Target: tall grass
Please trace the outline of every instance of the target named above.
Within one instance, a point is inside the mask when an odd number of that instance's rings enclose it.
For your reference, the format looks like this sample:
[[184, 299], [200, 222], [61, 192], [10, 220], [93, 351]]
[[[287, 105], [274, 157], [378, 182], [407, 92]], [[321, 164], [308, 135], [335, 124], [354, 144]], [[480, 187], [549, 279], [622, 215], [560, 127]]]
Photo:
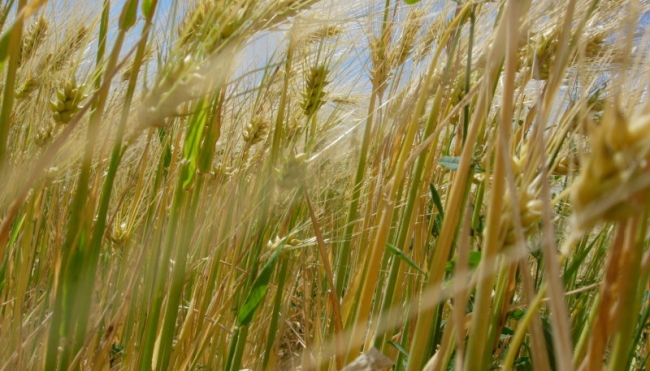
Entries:
[[277, 370], [487, 370], [491, 369], [544, 370], [646, 369], [650, 362], [648, 340], [650, 256], [647, 246], [650, 179], [650, 117], [647, 19], [650, 1], [471, 1], [205, 0], [174, 2], [153, 0], [99, 1], [3, 0], [0, 16], [0, 167], [3, 183], [0, 193], [0, 369]]

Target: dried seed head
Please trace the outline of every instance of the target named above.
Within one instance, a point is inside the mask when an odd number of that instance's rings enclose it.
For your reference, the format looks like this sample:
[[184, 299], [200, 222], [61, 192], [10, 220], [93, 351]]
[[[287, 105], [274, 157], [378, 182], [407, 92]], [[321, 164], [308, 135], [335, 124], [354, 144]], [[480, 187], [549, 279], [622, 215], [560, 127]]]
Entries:
[[557, 32], [553, 32], [547, 35], [541, 35], [538, 40], [536, 47], [526, 47], [522, 49], [520, 59], [519, 67], [526, 66], [530, 68], [535, 67], [533, 73], [533, 77], [538, 80], [547, 80], [549, 77], [551, 68], [557, 49], [558, 43]]
[[52, 116], [55, 122], [59, 124], [66, 124], [71, 120], [74, 115], [80, 108], [79, 103], [86, 97], [83, 93], [83, 87], [78, 85], [77, 84], [74, 78], [64, 84], [61, 88], [56, 91], [56, 95], [50, 102], [50, 107], [52, 111]]
[[617, 221], [627, 217], [645, 207], [645, 195], [649, 185], [637, 182], [638, 179], [644, 179], [650, 172], [648, 165], [650, 158], [650, 116], [639, 116], [629, 119], [625, 115], [617, 106], [607, 105], [601, 124], [597, 126], [591, 125], [589, 129], [591, 152], [581, 168], [580, 175], [572, 187], [571, 196], [574, 209], [574, 226], [581, 230], [591, 227], [600, 221]]
[[553, 175], [558, 175], [562, 176], [567, 175], [571, 172], [575, 172], [579, 169], [580, 163], [579, 158], [576, 156], [565, 155], [565, 156], [560, 157], [553, 169]]
[[421, 10], [411, 10], [408, 15], [404, 26], [400, 43], [397, 49], [393, 50], [393, 54], [391, 58], [393, 66], [395, 67], [403, 65], [412, 53], [417, 34], [422, 26], [424, 19], [424, 12]]
[[[528, 142], [524, 142], [515, 153], [510, 155], [510, 164], [515, 177], [514, 182], [516, 189], [513, 196], [509, 187], [506, 191], [500, 217], [500, 238], [505, 247], [515, 245], [517, 238], [515, 223], [515, 218], [520, 220], [524, 238], [530, 236], [538, 232], [543, 206], [540, 196], [542, 178], [536, 172], [540, 165], [540, 159], [531, 149]], [[490, 164], [494, 159], [495, 151], [488, 151], [481, 158], [480, 164], [485, 168], [494, 168]], [[515, 217], [512, 201], [513, 197], [517, 203], [518, 218]], [[496, 133], [493, 127], [488, 137], [493, 137]], [[492, 182], [494, 178], [490, 177], [482, 180]]]
[[109, 235], [110, 240], [116, 245], [120, 246], [127, 242], [132, 234], [132, 228], [126, 221], [121, 223], [114, 223], [113, 227]]
[[358, 102], [356, 98], [352, 96], [348, 95], [339, 95], [337, 96], [331, 96], [329, 100], [332, 103], [344, 106], [353, 106], [357, 104]]
[[60, 71], [82, 46], [86, 38], [90, 33], [88, 27], [82, 26], [77, 28], [74, 33], [68, 32], [65, 39], [56, 51], [57, 52], [48, 54], [39, 64], [38, 69], [40, 72], [51, 71]]
[[[521, 224], [525, 237], [535, 234], [538, 230], [541, 219], [543, 205], [541, 200], [538, 198], [539, 190], [537, 186], [538, 182], [534, 182], [526, 187], [518, 195], [519, 211]], [[501, 236], [505, 246], [511, 246], [516, 243], [516, 235], [511, 203], [506, 201], [501, 217]], [[508, 200], [511, 198], [507, 196], [504, 198]]]
[[53, 133], [53, 129], [51, 125], [47, 122], [45, 122], [38, 127], [34, 136], [34, 141], [38, 147], [43, 146], [49, 142], [52, 137]]
[[341, 34], [342, 28], [338, 25], [331, 24], [323, 26], [312, 32], [305, 37], [305, 41], [308, 43], [316, 43], [322, 41], [326, 39], [333, 38]]
[[187, 16], [178, 30], [180, 46], [199, 43], [202, 49], [209, 54], [215, 50], [221, 45], [223, 41], [229, 39], [246, 21], [246, 4], [240, 1], [213, 1], [203, 0], [191, 11], [189, 11]]
[[40, 85], [40, 81], [32, 76], [33, 75], [29, 75], [20, 86], [16, 89], [15, 94], [16, 99], [24, 99], [28, 97], [32, 92], [38, 89]]
[[40, 17], [30, 25], [23, 39], [20, 50], [19, 65], [22, 65], [32, 58], [45, 39], [48, 28], [48, 23], [45, 18]]
[[191, 44], [194, 40], [201, 39], [203, 35], [203, 26], [209, 9], [207, 1], [201, 1], [191, 10], [186, 13], [187, 15], [178, 29], [179, 42], [181, 46]]
[[430, 23], [427, 27], [422, 38], [422, 41], [418, 43], [418, 47], [414, 59], [416, 61], [420, 61], [430, 54], [433, 45], [436, 40], [439, 40], [440, 34], [440, 30], [447, 28], [443, 22], [447, 22], [443, 17], [437, 22]]
[[176, 115], [178, 107], [182, 104], [193, 98], [195, 92], [192, 90], [194, 83], [202, 79], [199, 75], [190, 73], [197, 68], [192, 64], [192, 58], [188, 56], [189, 57], [177, 59], [168, 63], [164, 71], [161, 71], [153, 88], [149, 91], [144, 99], [140, 113], [139, 122], [141, 126], [161, 126], [167, 118]]
[[602, 54], [604, 46], [604, 42], [606, 34], [603, 32], [599, 32], [594, 35], [591, 35], [588, 39], [585, 48], [585, 56], [588, 58], [593, 58], [597, 57]]
[[303, 242], [297, 239], [296, 239], [294, 235], [290, 235], [283, 237], [277, 236], [273, 239], [267, 242], [267, 247], [268, 251], [261, 258], [266, 259], [272, 254], [279, 249], [282, 249], [280, 253], [280, 258], [289, 258], [292, 252], [297, 251], [297, 247]]
[[311, 116], [319, 110], [322, 105], [323, 105], [326, 93], [324, 89], [330, 82], [326, 80], [329, 72], [325, 65], [318, 65], [320, 66], [311, 67], [305, 83], [305, 92], [302, 94], [303, 98], [301, 105], [306, 116]]
[[226, 182], [230, 180], [236, 171], [232, 166], [227, 166], [220, 162], [214, 166], [211, 173], [213, 177], [221, 182]]
[[373, 87], [377, 90], [378, 93], [381, 97], [387, 86], [387, 82], [391, 74], [390, 61], [386, 56], [386, 46], [381, 47], [381, 39], [376, 38], [370, 42], [372, 66], [371, 75]]
[[262, 141], [266, 135], [268, 131], [269, 123], [260, 116], [255, 116], [246, 126], [242, 134], [244, 141], [248, 143], [249, 145], [253, 145]]
[[265, 23], [267, 29], [271, 28], [286, 21], [290, 17], [296, 16], [299, 12], [304, 11], [312, 7], [315, 2], [314, 0], [280, 0], [271, 3], [264, 13], [260, 20]]

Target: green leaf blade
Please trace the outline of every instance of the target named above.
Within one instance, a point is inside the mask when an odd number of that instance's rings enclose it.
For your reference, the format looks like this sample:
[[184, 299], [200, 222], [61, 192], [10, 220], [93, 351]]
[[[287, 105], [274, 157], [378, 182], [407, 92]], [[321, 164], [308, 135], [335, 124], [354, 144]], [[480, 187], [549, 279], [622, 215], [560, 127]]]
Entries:
[[387, 249], [397, 257], [409, 265], [409, 266], [418, 271], [427, 277], [429, 277], [428, 276], [427, 272], [420, 267], [409, 257], [400, 249], [397, 247], [391, 244], [387, 244]]
[[239, 311], [236, 325], [240, 327], [248, 325], [254, 317], [256, 311], [263, 301], [267, 291], [269, 282], [283, 247], [281, 246], [273, 253], [253, 283], [252, 288]]

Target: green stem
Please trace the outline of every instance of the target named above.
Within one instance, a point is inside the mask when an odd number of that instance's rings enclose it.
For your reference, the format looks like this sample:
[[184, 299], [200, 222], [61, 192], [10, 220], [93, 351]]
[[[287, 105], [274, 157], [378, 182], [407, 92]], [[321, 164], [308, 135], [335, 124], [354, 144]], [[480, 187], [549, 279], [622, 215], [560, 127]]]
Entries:
[[[0, 113], [0, 166], [4, 166], [7, 161], [7, 143], [13, 119], [12, 120], [16, 78], [17, 71], [19, 67], [20, 51], [20, 44], [22, 40], [23, 28], [24, 21], [22, 16], [18, 16], [11, 30], [8, 46], [9, 59], [3, 93], [2, 106]], [[27, 3], [27, 0], [20, 0], [17, 9], [17, 15], [19, 15]]]
[[[121, 160], [122, 148], [122, 142], [126, 129], [126, 125], [136, 86], [138, 72], [144, 59], [148, 34], [151, 27], [153, 12], [147, 20], [135, 56], [125, 97], [124, 104], [111, 156], [109, 167], [103, 187], [97, 217], [89, 247], [88, 254], [82, 274], [82, 285], [77, 300], [79, 311], [77, 334], [75, 338], [75, 351], [81, 348], [84, 339], [90, 313], [90, 301], [95, 281], [101, 246], [105, 230], [111, 196], [116, 175]], [[155, 8], [158, 1], [154, 0], [151, 5]]]
[[639, 312], [643, 295], [642, 295], [646, 282], [639, 280], [641, 273], [641, 265], [643, 254], [643, 247], [647, 226], [647, 213], [643, 213], [628, 224], [627, 233], [627, 240], [624, 247], [627, 251], [623, 252], [624, 256], [621, 263], [621, 271], [619, 277], [619, 283], [620, 287], [617, 308], [617, 323], [612, 340], [613, 345], [608, 366], [608, 370], [620, 370], [629, 369], [629, 364], [634, 347], [633, 342], [634, 331], [638, 324], [638, 316], [629, 314]]
[[286, 281], [288, 266], [288, 259], [282, 259], [280, 265], [278, 276], [278, 280], [272, 315], [269, 325], [266, 345], [261, 369], [266, 371], [269, 362], [274, 343], [277, 333], [278, 325], [281, 312], [283, 292]]

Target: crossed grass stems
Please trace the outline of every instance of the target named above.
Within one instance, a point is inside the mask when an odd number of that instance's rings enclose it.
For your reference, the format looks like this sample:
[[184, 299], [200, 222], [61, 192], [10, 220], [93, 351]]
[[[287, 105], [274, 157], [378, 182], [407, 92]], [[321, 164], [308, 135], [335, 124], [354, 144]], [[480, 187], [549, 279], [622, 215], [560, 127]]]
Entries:
[[[3, 72], [0, 149], [6, 183], [1, 195], [4, 218], [0, 227], [0, 287], [3, 295], [2, 368], [228, 369], [340, 369], [373, 346], [395, 361], [395, 370], [520, 368], [551, 369], [643, 368], [647, 358], [644, 323], [650, 311], [645, 299], [650, 259], [645, 251], [650, 121], [643, 94], [645, 36], [635, 26], [648, 5], [644, 2], [569, 1], [561, 6], [550, 2], [467, 2], [405, 5], [391, 0], [358, 4], [342, 10], [312, 0], [204, 2], [162, 10], [157, 1], [127, 1], [114, 13], [108, 0], [93, 24], [64, 24], [47, 1], [3, 1], [0, 58]], [[260, 35], [285, 30], [285, 40], [261, 67], [235, 76], [236, 56]], [[88, 68], [88, 50], [95, 51], [95, 66]]]

